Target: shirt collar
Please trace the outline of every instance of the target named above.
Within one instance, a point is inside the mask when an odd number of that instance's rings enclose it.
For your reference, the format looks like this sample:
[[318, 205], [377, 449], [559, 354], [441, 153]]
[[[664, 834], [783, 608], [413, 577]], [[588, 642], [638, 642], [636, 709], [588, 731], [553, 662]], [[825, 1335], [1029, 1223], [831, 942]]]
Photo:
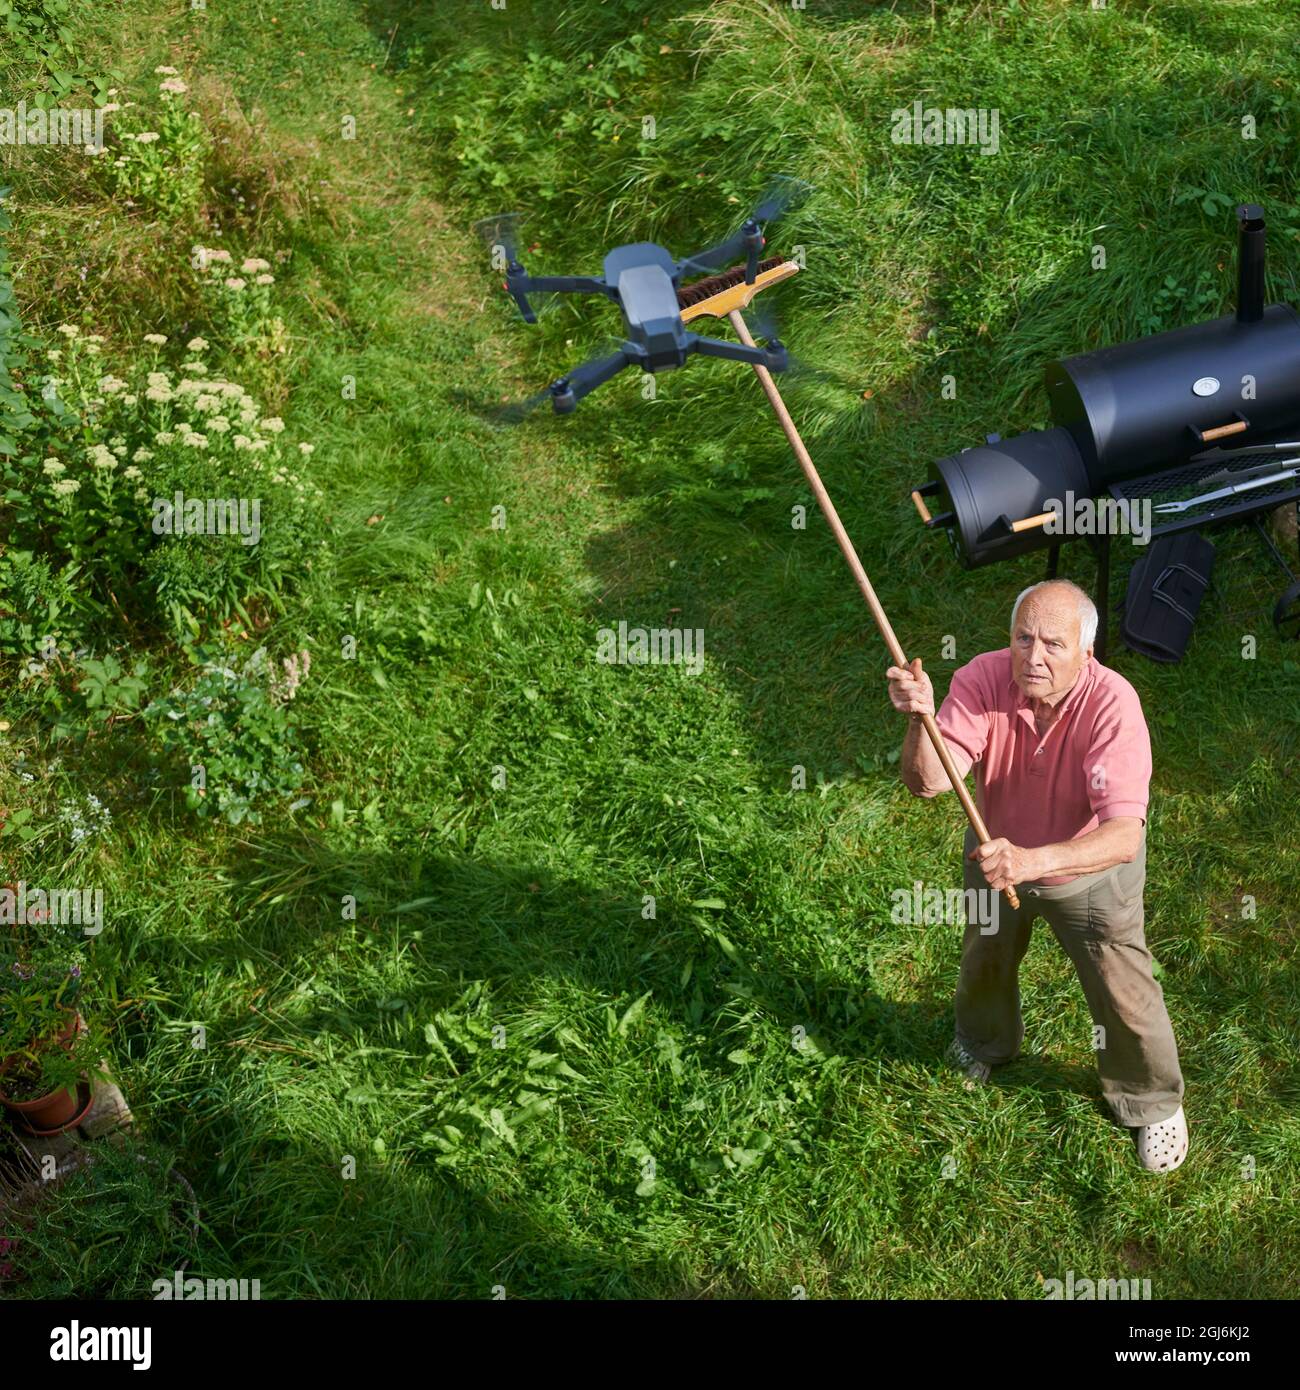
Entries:
[[[1081, 670], [1075, 683], [1057, 708], [1062, 715], [1080, 700], [1096, 679], [1097, 663], [1095, 657], [1090, 657]], [[1030, 708], [1031, 698], [1024, 693], [1012, 674], [1008, 678], [1013, 698], [1013, 708], [1017, 711]]]

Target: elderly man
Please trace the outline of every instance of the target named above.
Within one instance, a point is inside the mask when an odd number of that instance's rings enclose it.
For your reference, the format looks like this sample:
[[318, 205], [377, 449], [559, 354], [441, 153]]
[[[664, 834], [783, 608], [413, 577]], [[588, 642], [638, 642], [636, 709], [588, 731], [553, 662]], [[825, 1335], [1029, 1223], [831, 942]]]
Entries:
[[[956, 1034], [949, 1056], [974, 1081], [987, 1081], [990, 1067], [1016, 1057], [1023, 1039], [1017, 973], [1036, 916], [1044, 917], [1076, 968], [1096, 1029], [1094, 1037], [1103, 1094], [1120, 1124], [1135, 1129], [1139, 1159], [1149, 1171], [1170, 1171], [1182, 1163], [1188, 1147], [1181, 1074], [1173, 1032], [1144, 938], [1145, 823], [1151, 765], [1149, 737], [1138, 696], [1128, 681], [1092, 658], [1098, 613], [1086, 593], [1068, 581], [1052, 580], [1026, 588], [1013, 608], [1010, 647], [981, 654], [955, 672], [937, 721], [960, 773], [976, 768], [976, 799], [992, 839], [980, 845], [967, 829], [965, 883], [993, 895], [992, 929], [971, 920], [965, 930], [956, 1003]], [[911, 717], [900, 760], [903, 781], [914, 795], [933, 798], [951, 786], [922, 726], [921, 715], [934, 712], [933, 689], [918, 660], [887, 671], [891, 701]], [[1014, 884], [1022, 906], [1014, 911], [1000, 894]]]

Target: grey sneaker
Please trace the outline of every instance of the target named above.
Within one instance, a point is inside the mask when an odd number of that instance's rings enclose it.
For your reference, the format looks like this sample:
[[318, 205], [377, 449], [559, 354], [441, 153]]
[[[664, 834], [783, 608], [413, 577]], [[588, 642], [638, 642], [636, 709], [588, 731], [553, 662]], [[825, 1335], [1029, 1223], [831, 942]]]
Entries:
[[976, 1085], [988, 1084], [991, 1072], [990, 1065], [975, 1057], [962, 1045], [958, 1039], [954, 1038], [945, 1055], [945, 1060], [951, 1065], [964, 1074], [966, 1078], [964, 1085], [967, 1090], [973, 1090]]

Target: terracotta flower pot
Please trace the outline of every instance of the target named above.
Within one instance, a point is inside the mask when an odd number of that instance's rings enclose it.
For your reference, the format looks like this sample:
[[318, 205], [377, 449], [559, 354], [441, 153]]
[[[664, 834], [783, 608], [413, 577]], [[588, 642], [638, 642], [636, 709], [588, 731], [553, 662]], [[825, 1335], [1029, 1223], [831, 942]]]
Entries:
[[[37, 1099], [21, 1102], [10, 1099], [0, 1088], [0, 1104], [17, 1117], [29, 1131], [45, 1136], [54, 1135], [72, 1127], [84, 1117], [89, 1108], [89, 1101], [80, 1093], [90, 1088], [79, 1086], [61, 1088]], [[74, 1012], [68, 1023], [59, 1034], [47, 1041], [46, 1046], [66, 1045], [84, 1024], [79, 1013]], [[0, 1067], [0, 1087], [5, 1075], [17, 1059], [10, 1057]]]
[[25, 1127], [35, 1134], [42, 1136], [52, 1136], [75, 1126], [85, 1115], [89, 1107], [89, 1099], [78, 1095], [78, 1089], [63, 1088], [37, 1100], [25, 1102], [12, 1101], [0, 1094], [0, 1102], [12, 1113], [17, 1114]]

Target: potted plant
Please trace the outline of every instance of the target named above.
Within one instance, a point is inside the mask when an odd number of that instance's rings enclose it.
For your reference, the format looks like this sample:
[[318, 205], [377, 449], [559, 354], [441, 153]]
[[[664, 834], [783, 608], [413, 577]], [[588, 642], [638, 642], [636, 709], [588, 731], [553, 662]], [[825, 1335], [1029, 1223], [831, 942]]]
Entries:
[[79, 1123], [91, 1106], [91, 1096], [87, 1073], [97, 1064], [101, 1046], [76, 1006], [85, 980], [85, 939], [75, 928], [45, 923], [15, 923], [0, 938], [0, 1102], [34, 1135], [54, 1135]]

